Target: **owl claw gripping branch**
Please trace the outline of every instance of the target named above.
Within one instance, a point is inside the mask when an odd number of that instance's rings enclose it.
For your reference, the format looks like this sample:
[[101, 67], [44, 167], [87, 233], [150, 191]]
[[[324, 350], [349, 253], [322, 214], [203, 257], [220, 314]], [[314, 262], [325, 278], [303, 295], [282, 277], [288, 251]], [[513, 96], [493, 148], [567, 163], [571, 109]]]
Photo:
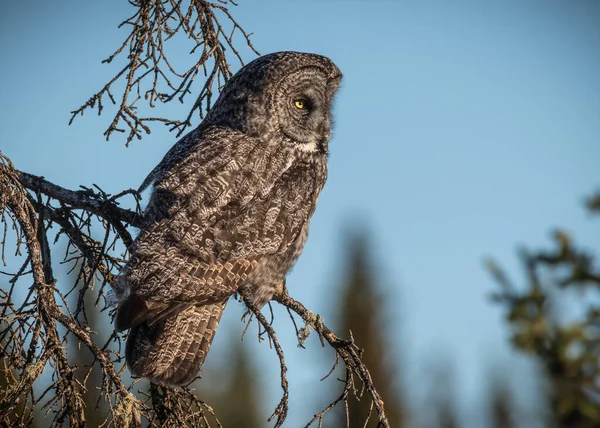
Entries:
[[228, 299], [241, 287], [247, 290], [256, 306], [261, 307], [270, 300], [301, 252], [308, 234], [308, 225], [327, 175], [327, 155], [332, 126], [331, 105], [342, 76], [340, 71], [330, 59], [319, 55], [293, 52], [280, 52], [258, 58], [241, 69], [224, 87], [218, 99], [201, 124], [173, 146], [142, 184], [140, 191], [151, 185], [153, 189], [145, 214], [145, 223], [131, 249], [131, 257], [114, 284], [114, 292], [119, 301], [115, 323], [116, 331], [130, 330], [126, 347], [126, 361], [132, 373], [163, 385], [186, 385], [195, 378], [206, 356]]

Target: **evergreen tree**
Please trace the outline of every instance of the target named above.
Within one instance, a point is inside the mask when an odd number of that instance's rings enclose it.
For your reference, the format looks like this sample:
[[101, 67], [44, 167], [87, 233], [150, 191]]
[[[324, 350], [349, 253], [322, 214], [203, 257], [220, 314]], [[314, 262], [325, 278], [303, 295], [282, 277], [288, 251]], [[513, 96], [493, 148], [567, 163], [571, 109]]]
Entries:
[[440, 365], [429, 371], [431, 375], [430, 382], [430, 388], [427, 400], [425, 404], [425, 419], [430, 419], [432, 416], [434, 420], [427, 425], [439, 428], [457, 428], [460, 426], [457, 415], [455, 398], [456, 396], [452, 374], [452, 370], [447, 361], [442, 361]]
[[509, 387], [506, 382], [498, 375], [493, 375], [489, 377], [491, 381], [488, 394], [488, 405], [490, 426], [493, 428], [516, 428], [516, 411], [515, 406], [511, 398], [511, 392]]
[[[341, 298], [338, 328], [340, 335], [347, 335], [351, 332], [357, 346], [364, 349], [364, 362], [369, 368], [373, 380], [384, 401], [387, 416], [392, 427], [406, 427], [406, 410], [399, 391], [400, 381], [399, 370], [401, 361], [396, 354], [392, 362], [388, 357], [394, 354], [389, 336], [393, 332], [384, 325], [385, 301], [381, 294], [375, 267], [372, 260], [366, 233], [358, 233], [348, 237], [346, 265], [342, 272], [346, 272], [340, 292]], [[348, 405], [350, 427], [362, 427], [370, 412], [371, 401], [365, 392], [359, 401], [354, 395], [349, 398]], [[337, 412], [340, 426], [345, 426], [346, 415], [341, 405]], [[377, 420], [372, 414], [367, 427], [377, 427]], [[357, 379], [357, 387], [359, 391], [362, 386]]]
[[256, 370], [248, 353], [246, 345], [240, 340], [238, 335], [232, 333], [228, 351], [228, 362], [226, 367], [221, 367], [221, 375], [215, 377], [221, 379], [228, 380], [226, 387], [221, 389], [212, 389], [201, 381], [197, 383], [200, 389], [198, 393], [199, 398], [205, 401], [213, 407], [223, 428], [261, 428], [265, 426], [265, 418], [261, 412], [261, 406], [262, 398], [260, 392], [260, 386], [255, 375]]
[[[558, 230], [554, 233], [555, 248], [537, 251], [521, 251], [520, 257], [525, 269], [526, 275], [523, 286], [514, 284], [492, 260], [487, 265], [500, 287], [494, 298], [506, 309], [506, 319], [511, 331], [511, 340], [516, 349], [534, 357], [543, 369], [549, 385], [550, 425], [559, 428], [591, 428], [600, 426], [600, 396], [598, 386], [600, 382], [600, 307], [597, 302], [600, 288], [600, 267], [595, 263], [593, 254], [577, 246], [567, 232]], [[559, 301], [558, 297], [569, 290], [590, 291], [577, 309], [573, 307], [569, 318], [560, 317], [555, 305]], [[600, 215], [600, 194], [589, 199], [588, 206], [591, 213]]]

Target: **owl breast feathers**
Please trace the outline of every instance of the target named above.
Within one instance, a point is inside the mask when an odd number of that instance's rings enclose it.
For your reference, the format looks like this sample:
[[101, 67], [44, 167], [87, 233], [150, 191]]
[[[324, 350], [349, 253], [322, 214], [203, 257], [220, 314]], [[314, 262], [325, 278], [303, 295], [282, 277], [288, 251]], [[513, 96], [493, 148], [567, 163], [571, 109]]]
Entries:
[[130, 329], [126, 347], [126, 361], [132, 373], [163, 385], [186, 385], [195, 378], [206, 356], [228, 299], [241, 287], [248, 290], [258, 308], [267, 303], [282, 285], [286, 275], [301, 252], [308, 234], [308, 224], [327, 176], [328, 143], [331, 136], [331, 104], [341, 79], [341, 72], [328, 58], [314, 54], [281, 52], [260, 57], [242, 68], [224, 87], [219, 98], [200, 126], [176, 143], [143, 183], [140, 191], [153, 184], [152, 196], [145, 212], [145, 223], [131, 249], [131, 257], [115, 282], [114, 287], [119, 302], [115, 323], [117, 331]]

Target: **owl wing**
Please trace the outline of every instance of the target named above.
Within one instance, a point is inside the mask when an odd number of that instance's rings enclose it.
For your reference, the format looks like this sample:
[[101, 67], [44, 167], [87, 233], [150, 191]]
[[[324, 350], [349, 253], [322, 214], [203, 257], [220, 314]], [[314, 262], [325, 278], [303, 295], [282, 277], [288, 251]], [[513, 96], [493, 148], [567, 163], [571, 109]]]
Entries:
[[[118, 279], [129, 293], [118, 309], [115, 327], [120, 331], [145, 323], [150, 325], [166, 317], [175, 315], [193, 305], [208, 305], [224, 301], [235, 292], [265, 255], [275, 253], [281, 246], [286, 235], [275, 233], [260, 220], [261, 214], [265, 219], [273, 202], [266, 197], [278, 178], [289, 168], [290, 163], [284, 152], [273, 152], [273, 156], [265, 159], [265, 144], [228, 129], [218, 128], [209, 130], [201, 135], [202, 140], [184, 159], [158, 174], [161, 179], [157, 182], [146, 212], [147, 224], [134, 243], [131, 258]], [[257, 217], [252, 224], [235, 222], [253, 209]], [[236, 227], [235, 234], [226, 227]], [[181, 141], [189, 146], [190, 142], [185, 139]], [[191, 133], [187, 138], [198, 137]]]

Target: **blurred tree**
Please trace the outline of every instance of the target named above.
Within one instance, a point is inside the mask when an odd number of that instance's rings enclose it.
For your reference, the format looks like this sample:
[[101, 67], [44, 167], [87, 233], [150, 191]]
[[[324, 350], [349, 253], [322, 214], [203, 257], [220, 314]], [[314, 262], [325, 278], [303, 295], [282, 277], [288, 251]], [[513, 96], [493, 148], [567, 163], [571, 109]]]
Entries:
[[505, 379], [498, 374], [490, 376], [488, 396], [489, 419], [491, 428], [516, 428], [516, 409], [511, 397], [511, 393], [510, 388]]
[[200, 390], [197, 396], [206, 401], [212, 403], [220, 422], [224, 428], [262, 428], [265, 424], [265, 418], [261, 412], [262, 397], [260, 392], [261, 388], [255, 375], [257, 370], [254, 366], [245, 346], [236, 334], [232, 334], [230, 344], [228, 348], [228, 360], [227, 367], [221, 369], [223, 373], [218, 377], [224, 379], [230, 378], [226, 388], [214, 389], [208, 389], [206, 384], [199, 382]]
[[436, 426], [440, 428], [458, 428], [459, 426], [453, 401], [451, 395], [444, 395], [442, 400], [437, 403], [434, 410], [437, 414], [437, 422]]
[[[531, 355], [539, 361], [549, 381], [551, 418], [554, 426], [561, 428], [591, 428], [600, 426], [600, 306], [598, 302], [600, 287], [600, 270], [594, 264], [593, 256], [575, 245], [567, 232], [557, 230], [554, 234], [555, 248], [533, 252], [522, 250], [519, 255], [526, 272], [525, 286], [519, 288], [512, 283], [494, 261], [488, 261], [488, 267], [501, 289], [494, 296], [495, 300], [503, 305], [510, 328], [512, 344], [519, 350]], [[580, 293], [580, 303], [577, 308], [568, 307], [568, 316], [559, 316], [556, 306], [559, 295], [562, 302], [571, 298], [570, 289], [589, 294]], [[600, 193], [588, 200], [587, 206], [591, 213], [600, 214]]]
[[454, 373], [448, 359], [440, 359], [428, 372], [431, 377], [427, 380], [430, 382], [429, 391], [425, 405], [423, 414], [426, 421], [426, 426], [441, 428], [457, 428], [460, 426], [457, 415], [455, 399], [456, 395], [452, 373]]
[[[371, 374], [374, 384], [378, 389], [385, 404], [386, 413], [392, 427], [401, 427], [406, 426], [407, 413], [399, 390], [401, 379], [399, 371], [400, 359], [398, 355], [394, 355], [393, 361], [385, 357], [392, 355], [390, 351], [389, 328], [386, 327], [382, 316], [385, 312], [385, 300], [381, 294], [377, 276], [377, 269], [373, 265], [367, 234], [355, 232], [348, 236], [347, 252], [345, 266], [340, 272], [346, 272], [340, 292], [341, 298], [339, 318], [337, 324], [340, 332], [350, 332], [357, 346], [363, 349], [363, 358], [366, 365], [371, 368]], [[348, 401], [348, 414], [350, 427], [364, 427], [364, 423], [371, 411], [371, 400], [367, 394], [363, 394], [360, 400], [352, 396]], [[346, 426], [346, 414], [340, 409], [337, 414], [340, 421], [338, 426]], [[377, 418], [372, 414], [367, 427], [377, 427]], [[360, 390], [364, 386], [357, 380], [356, 387]]]

